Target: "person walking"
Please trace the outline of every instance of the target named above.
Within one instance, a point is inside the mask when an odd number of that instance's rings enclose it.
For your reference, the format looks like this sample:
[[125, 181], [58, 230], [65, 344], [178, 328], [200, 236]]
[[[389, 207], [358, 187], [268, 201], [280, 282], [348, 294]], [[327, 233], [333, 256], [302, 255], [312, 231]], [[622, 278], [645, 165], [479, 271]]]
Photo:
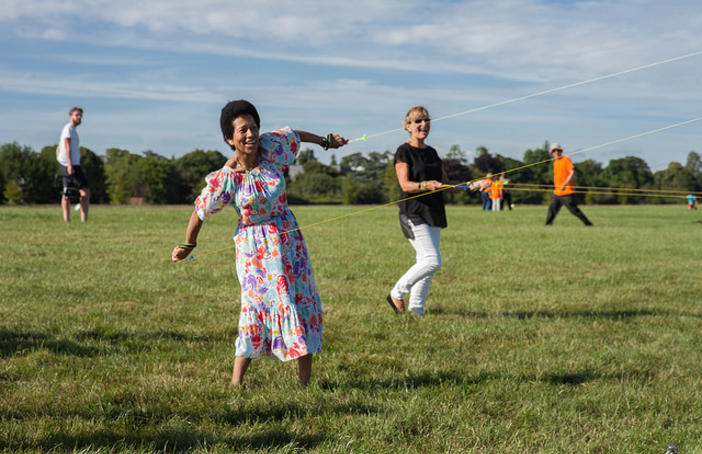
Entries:
[[284, 172], [293, 162], [303, 142], [315, 143], [326, 149], [343, 147], [349, 140], [332, 133], [324, 137], [287, 127], [259, 135], [260, 117], [254, 105], [243, 99], [227, 103], [221, 111], [220, 125], [224, 139], [235, 153], [222, 168], [206, 176], [206, 184], [197, 200], [187, 228], [184, 242], [173, 249], [171, 259], [175, 262], [187, 259], [195, 247], [198, 234], [204, 221], [228, 205], [232, 205], [240, 216], [234, 236], [236, 251], [236, 269], [241, 291], [241, 306], [232, 379], [232, 385], [241, 386], [252, 358], [264, 355], [274, 356], [283, 361], [298, 359], [299, 381], [306, 386], [311, 376], [312, 354], [322, 351], [322, 307], [306, 245], [294, 214], [288, 207]]
[[87, 222], [90, 199], [90, 191], [88, 187], [88, 182], [80, 166], [80, 149], [79, 138], [76, 129], [82, 122], [83, 109], [80, 107], [74, 107], [69, 110], [69, 121], [62, 130], [57, 149], [57, 160], [59, 163], [63, 182], [63, 186], [61, 202], [63, 218], [66, 223], [70, 222], [70, 192], [77, 190], [80, 196], [79, 202], [82, 222]]
[[551, 198], [547, 213], [546, 224], [551, 226], [561, 207], [564, 206], [587, 226], [593, 225], [575, 203], [574, 196], [575, 191], [573, 183], [575, 168], [572, 162], [567, 156], [563, 156], [563, 150], [560, 144], [555, 143], [550, 146], [550, 154], [553, 158], [554, 186], [555, 188]]

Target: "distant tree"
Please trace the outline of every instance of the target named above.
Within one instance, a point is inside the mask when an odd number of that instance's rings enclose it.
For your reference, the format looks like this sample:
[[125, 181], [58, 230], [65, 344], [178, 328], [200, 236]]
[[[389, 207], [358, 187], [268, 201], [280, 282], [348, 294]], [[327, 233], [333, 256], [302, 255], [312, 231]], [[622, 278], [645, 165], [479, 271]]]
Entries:
[[15, 142], [3, 144], [0, 148], [0, 172], [4, 186], [0, 192], [3, 201], [11, 204], [32, 203], [38, 202], [42, 182], [41, 177], [38, 173], [37, 161], [38, 157], [37, 153], [29, 146], [22, 146]]
[[174, 160], [171, 160], [150, 151], [145, 151], [143, 157], [134, 162], [133, 169], [136, 175], [136, 193], [132, 195], [143, 197], [151, 204], [170, 204], [179, 202], [179, 182], [177, 176]]
[[385, 195], [382, 184], [381, 185], [373, 183], [365, 183], [354, 178], [350, 175], [343, 178], [342, 187], [343, 203], [348, 204], [368, 204], [381, 203], [385, 201]]
[[591, 159], [577, 163], [576, 168], [576, 172], [574, 178], [574, 182], [576, 186], [583, 187], [582, 190], [586, 191], [584, 199], [586, 203], [591, 204], [601, 203], [602, 201], [601, 197], [594, 193], [597, 191], [589, 189], [591, 187], [596, 187], [598, 188], [606, 186], [605, 182], [602, 179], [603, 168], [602, 164]]
[[110, 148], [106, 150], [105, 165], [107, 192], [109, 199], [112, 204], [120, 204], [125, 202], [127, 198], [132, 196], [135, 192], [137, 183], [135, 175], [132, 167], [141, 157], [126, 150], [115, 148]]
[[[671, 162], [666, 169], [655, 174], [655, 188], [657, 189], [673, 191], [681, 193], [686, 192], [693, 192], [696, 184], [696, 179], [688, 167], [676, 162]], [[662, 197], [656, 202], [663, 203], [673, 203], [678, 201], [671, 197]]]
[[206, 184], [205, 177], [210, 173], [224, 166], [226, 162], [227, 158], [218, 151], [212, 150], [205, 151], [201, 149], [196, 149], [175, 160], [174, 164], [179, 178], [179, 201], [183, 202], [192, 203], [202, 190]]
[[[59, 164], [56, 157], [56, 152], [57, 144], [44, 146], [39, 154], [36, 165], [40, 168], [40, 172], [43, 176], [44, 183], [42, 186], [40, 198], [42, 199], [41, 203], [56, 203], [60, 202], [62, 187], [62, 181]], [[91, 185], [92, 183], [90, 180], [88, 180]]]
[[340, 179], [325, 173], [316, 173], [304, 172], [297, 176], [291, 185], [290, 190], [293, 197], [306, 200], [312, 202], [323, 202], [328, 203], [335, 202], [339, 203], [341, 196], [341, 184]]
[[309, 148], [304, 149], [299, 151], [295, 160], [294, 163], [298, 165], [303, 165], [310, 161], [317, 161], [313, 150]]
[[81, 168], [85, 175], [89, 185], [91, 202], [98, 203], [104, 203], [109, 201], [107, 193], [106, 183], [105, 166], [102, 158], [89, 149], [81, 146], [80, 148], [81, 158]]
[[697, 191], [702, 190], [702, 157], [698, 153], [694, 151], [690, 151], [687, 157], [686, 165], [685, 166], [690, 173], [693, 177], [695, 181], [695, 187], [691, 190], [695, 190]]
[[[647, 188], [652, 188], [654, 180], [653, 175], [647, 163], [640, 158], [632, 156], [628, 156], [620, 159], [611, 160], [608, 165], [601, 174], [603, 180], [609, 187], [616, 188], [630, 188], [634, 189]], [[629, 203], [643, 203], [645, 198], [634, 195], [623, 195], [611, 196], [611, 201], [624, 204]], [[622, 192], [626, 193], [626, 189], [614, 192]]]
[[[548, 151], [550, 145], [546, 141], [542, 147], [533, 149], [528, 149], [524, 152], [523, 159], [523, 165], [533, 164], [532, 166], [524, 168], [518, 172], [518, 176], [510, 179], [515, 182], [516, 181], [547, 186], [552, 185], [553, 171], [552, 173], [551, 157]], [[515, 203], [538, 204], [547, 203], [551, 195], [550, 191], [515, 191], [514, 196]]]
[[487, 148], [483, 146], [476, 147], [476, 156], [473, 162], [474, 167], [478, 169], [482, 174], [487, 174], [488, 172], [495, 173], [500, 172], [504, 170], [502, 162], [498, 159], [494, 157], [488, 152]]
[[463, 165], [467, 164], [468, 160], [467, 153], [461, 149], [460, 145], [454, 143], [449, 149], [445, 156], [445, 159], [451, 159], [459, 161]]
[[324, 174], [333, 177], [339, 176], [339, 172], [333, 167], [326, 165], [319, 161], [311, 160], [306, 162], [303, 166], [304, 173], [311, 174]]
[[336, 155], [334, 154], [332, 154], [331, 157], [330, 165], [335, 166], [337, 166], [338, 165]]

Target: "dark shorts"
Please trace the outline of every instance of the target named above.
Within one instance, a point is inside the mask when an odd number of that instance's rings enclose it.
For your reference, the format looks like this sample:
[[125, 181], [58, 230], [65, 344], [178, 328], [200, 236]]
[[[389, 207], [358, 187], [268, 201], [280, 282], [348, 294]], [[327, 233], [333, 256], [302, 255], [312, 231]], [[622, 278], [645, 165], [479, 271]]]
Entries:
[[88, 183], [86, 178], [80, 166], [73, 166], [73, 174], [69, 175], [67, 166], [60, 166], [63, 180], [63, 190], [65, 195], [68, 191], [72, 189], [84, 189], [88, 187]]

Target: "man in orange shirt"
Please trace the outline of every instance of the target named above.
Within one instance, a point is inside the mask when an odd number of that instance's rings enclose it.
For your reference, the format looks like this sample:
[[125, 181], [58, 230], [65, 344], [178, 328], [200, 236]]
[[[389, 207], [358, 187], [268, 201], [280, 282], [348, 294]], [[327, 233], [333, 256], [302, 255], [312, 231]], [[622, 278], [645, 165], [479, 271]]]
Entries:
[[555, 158], [553, 162], [554, 178], [554, 185], [555, 189], [549, 205], [546, 221], [546, 225], [551, 225], [563, 204], [568, 210], [582, 221], [587, 226], [591, 226], [592, 224], [577, 206], [574, 199], [574, 192], [573, 179], [575, 171], [572, 161], [567, 157], [562, 155], [563, 151], [560, 144], [555, 143], [550, 146], [550, 155]]

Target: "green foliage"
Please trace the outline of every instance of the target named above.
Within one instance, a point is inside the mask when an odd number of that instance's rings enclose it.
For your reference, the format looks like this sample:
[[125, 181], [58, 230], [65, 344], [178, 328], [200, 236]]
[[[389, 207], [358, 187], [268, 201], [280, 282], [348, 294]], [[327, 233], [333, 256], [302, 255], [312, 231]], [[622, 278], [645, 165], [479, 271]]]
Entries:
[[19, 205], [25, 203], [24, 197], [26, 193], [17, 181], [16, 179], [11, 179], [5, 186], [3, 192], [3, 196], [6, 201], [8, 205]]
[[[623, 188], [652, 188], [654, 180], [653, 175], [646, 162], [640, 158], [632, 156], [628, 156], [620, 159], [611, 160], [607, 167], [603, 170], [604, 178], [610, 187]], [[614, 195], [612, 196], [603, 196], [606, 203], [615, 201], [622, 204], [641, 203], [643, 202], [642, 198], [634, 195]]]
[[129, 151], [116, 148], [106, 149], [105, 168], [107, 191], [109, 199], [112, 204], [122, 204], [130, 197], [136, 193], [137, 180], [130, 168], [140, 159], [140, 156], [129, 153]]
[[[62, 180], [60, 170], [60, 166], [57, 160], [57, 144], [44, 146], [39, 154], [37, 161], [37, 166], [41, 169], [41, 173], [45, 176], [45, 183], [42, 187], [42, 194], [41, 198], [43, 203], [55, 203], [60, 201], [62, 189]], [[91, 178], [87, 176], [89, 184], [93, 184]], [[104, 173], [102, 179], [101, 183], [104, 187]], [[91, 200], [96, 200], [91, 193]]]
[[134, 195], [140, 197], [144, 197], [147, 202], [151, 204], [172, 204], [180, 202], [179, 185], [179, 181], [174, 161], [165, 158], [157, 154], [147, 151], [144, 157], [135, 161], [133, 165], [133, 172], [136, 178], [135, 191]]
[[199, 194], [206, 184], [205, 177], [208, 174], [223, 167], [226, 162], [227, 158], [219, 152], [215, 150], [211, 150], [205, 151], [201, 149], [196, 149], [175, 160], [176, 171], [180, 178], [180, 192], [185, 202], [192, 203]]
[[292, 196], [306, 200], [310, 202], [319, 202], [323, 200], [329, 202], [340, 200], [341, 185], [339, 179], [325, 173], [318, 173], [304, 172], [296, 177], [291, 184], [291, 192]]
[[43, 182], [36, 166], [37, 153], [28, 146], [22, 146], [16, 142], [3, 144], [0, 148], [0, 173], [5, 186], [2, 192], [4, 199], [13, 204], [28, 203], [34, 202], [37, 196], [36, 190]]
[[352, 176], [348, 175], [343, 178], [342, 189], [342, 195], [343, 203], [348, 204], [373, 204], [385, 202], [386, 195], [384, 190], [382, 182], [366, 182], [360, 181]]
[[306, 148], [299, 151], [293, 164], [302, 165], [308, 162], [313, 161], [317, 161], [313, 150], [309, 148]]
[[106, 185], [105, 167], [101, 158], [91, 150], [82, 146], [80, 147], [81, 159], [81, 168], [86, 177], [90, 191], [91, 202], [96, 203], [104, 203], [109, 201]]

